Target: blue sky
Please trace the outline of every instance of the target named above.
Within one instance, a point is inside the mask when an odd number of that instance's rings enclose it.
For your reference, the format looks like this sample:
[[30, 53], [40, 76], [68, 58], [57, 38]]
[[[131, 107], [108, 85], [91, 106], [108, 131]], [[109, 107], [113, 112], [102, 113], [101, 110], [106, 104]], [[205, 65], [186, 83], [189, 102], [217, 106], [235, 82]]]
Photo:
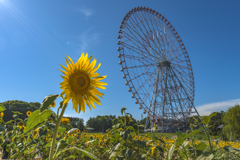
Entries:
[[[23, 0], [19, 1], [15, 0], [0, 0], [0, 62], [1, 66], [0, 71], [1, 78], [0, 79], [0, 102], [11, 100], [20, 100], [28, 102], [37, 102], [41, 103], [45, 96], [52, 94], [60, 94], [61, 90], [58, 84], [62, 82], [61, 73], [57, 68], [61, 69], [60, 64], [65, 65], [65, 55], [70, 56], [75, 63], [83, 52], [88, 53], [97, 59], [97, 63], [101, 63], [101, 68], [97, 71], [102, 75], [107, 75], [107, 78], [103, 81], [108, 83], [107, 90], [101, 90], [105, 95], [101, 102], [101, 106], [96, 105], [96, 109], [92, 109], [86, 108], [86, 112], [78, 114], [72, 109], [72, 103], [70, 102], [66, 110], [65, 115], [75, 117], [83, 118], [85, 122], [91, 117], [95, 117], [98, 115], [120, 115], [120, 111], [122, 107], [126, 107], [128, 112], [132, 114], [135, 119], [140, 120], [142, 112], [135, 103], [135, 99], [132, 99], [124, 80], [123, 75], [120, 69], [117, 47], [117, 37], [120, 24], [127, 12], [136, 7], [141, 6], [145, 6], [154, 9], [163, 15], [173, 26], [181, 37], [188, 52], [191, 62], [193, 70], [195, 83], [195, 106], [201, 115], [209, 114], [214, 111], [218, 111], [225, 110], [237, 103], [240, 103], [239, 62], [240, 56], [239, 52], [240, 22], [239, 20], [240, 12], [239, 8], [240, 2], [231, 0], [193, 1], [188, 0], [175, 1], [171, 0], [167, 1], [155, 0], [150, 1], [142, 0], [127, 0], [115, 1], [109, 0], [101, 1], [97, 0], [83, 1], [79, 0], [63, 1], [53, 1], [45, 0], [31, 1]], [[59, 103], [61, 98], [55, 102]], [[55, 107], [54, 112], [58, 111]]]

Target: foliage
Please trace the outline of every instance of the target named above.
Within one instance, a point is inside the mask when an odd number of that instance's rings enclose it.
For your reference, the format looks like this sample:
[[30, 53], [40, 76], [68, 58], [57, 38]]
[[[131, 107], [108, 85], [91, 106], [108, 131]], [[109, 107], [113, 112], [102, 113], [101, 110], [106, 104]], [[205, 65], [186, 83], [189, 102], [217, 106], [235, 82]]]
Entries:
[[116, 118], [115, 114], [114, 116], [110, 115], [111, 116], [106, 115], [105, 116], [101, 116], [93, 117], [94, 118], [90, 117], [90, 118], [86, 123], [87, 126], [93, 128], [94, 128], [93, 132], [104, 132], [108, 129], [110, 128], [111, 129], [113, 124], [112, 120]]
[[237, 138], [239, 139], [240, 137], [239, 136], [237, 137], [237, 134], [240, 133], [240, 124], [239, 126], [240, 118], [240, 105], [238, 104], [237, 104], [233, 107], [229, 107], [227, 111], [223, 114], [222, 122], [224, 123], [223, 131], [225, 131], [225, 133], [230, 140], [230, 133], [231, 135], [230, 129], [231, 127], [232, 135], [233, 140], [235, 140]]
[[[174, 140], [156, 136], [158, 134], [150, 133], [140, 136], [133, 126], [137, 126], [138, 122], [133, 125], [130, 125], [133, 119], [130, 113], [125, 113], [126, 109], [125, 109], [120, 113], [126, 114], [114, 119], [114, 116], [99, 116], [99, 121], [107, 123], [105, 122], [107, 118], [112, 119], [112, 123], [115, 122], [111, 129], [110, 128], [106, 134], [89, 134], [84, 131], [75, 128], [71, 129], [67, 129], [68, 125], [59, 126], [54, 155], [54, 159], [77, 158], [82, 160], [90, 158], [93, 159], [129, 159], [137, 159], [141, 160], [150, 159], [154, 160], [161, 159], [203, 159], [217, 159], [221, 158], [236, 159], [240, 159], [238, 147], [240, 149], [240, 144], [229, 142], [212, 142], [209, 134], [210, 120], [218, 113], [214, 113], [209, 116], [202, 117], [204, 125], [195, 130], [197, 123], [191, 125], [191, 130], [185, 133], [177, 132], [177, 139]], [[0, 133], [0, 141], [1, 147], [6, 145], [8, 150], [12, 149], [11, 156], [12, 159], [34, 159], [35, 156], [40, 153], [43, 159], [48, 159], [49, 149], [52, 143], [52, 134], [53, 136], [56, 121], [54, 120], [49, 121], [48, 114], [50, 110], [46, 107], [40, 114], [40, 110], [36, 110], [29, 116], [27, 121], [23, 121], [24, 125], [31, 127], [26, 127], [27, 130], [21, 129], [18, 126], [14, 125], [11, 131], [5, 136], [6, 128], [5, 130], [6, 121], [3, 126], [4, 131]], [[208, 142], [199, 140], [197, 136], [202, 130], [206, 135]], [[39, 130], [36, 140], [33, 137], [33, 131], [38, 128]], [[8, 137], [13, 141], [8, 145], [3, 141]], [[84, 121], [77, 119], [75, 119], [77, 124]], [[56, 117], [55, 113], [51, 111], [52, 116]], [[17, 116], [22, 113], [14, 112]], [[15, 122], [18, 118], [13, 118]], [[168, 153], [164, 155], [165, 152]]]
[[210, 134], [216, 136], [218, 135], [221, 136], [221, 131], [222, 129], [217, 128], [221, 125], [223, 125], [222, 119], [224, 112], [222, 111], [219, 113], [218, 111], [215, 117], [214, 115], [210, 120], [209, 125], [211, 125], [211, 127], [209, 129]]

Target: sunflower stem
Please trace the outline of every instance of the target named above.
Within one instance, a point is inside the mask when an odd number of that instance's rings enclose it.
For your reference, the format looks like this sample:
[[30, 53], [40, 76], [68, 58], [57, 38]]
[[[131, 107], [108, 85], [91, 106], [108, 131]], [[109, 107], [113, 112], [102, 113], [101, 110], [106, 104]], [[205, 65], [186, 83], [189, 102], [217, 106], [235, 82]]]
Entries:
[[57, 111], [57, 117], [56, 117], [58, 120], [59, 113], [59, 109], [62, 107], [59, 107]]
[[67, 106], [67, 103], [62, 106], [64, 107], [60, 106], [59, 108], [62, 108], [61, 112], [58, 118], [57, 119], [57, 120], [54, 133], [52, 141], [52, 144], [49, 155], [49, 160], [53, 160], [53, 155], [55, 147], [56, 136], [57, 136], [59, 125], [63, 116], [64, 113]]

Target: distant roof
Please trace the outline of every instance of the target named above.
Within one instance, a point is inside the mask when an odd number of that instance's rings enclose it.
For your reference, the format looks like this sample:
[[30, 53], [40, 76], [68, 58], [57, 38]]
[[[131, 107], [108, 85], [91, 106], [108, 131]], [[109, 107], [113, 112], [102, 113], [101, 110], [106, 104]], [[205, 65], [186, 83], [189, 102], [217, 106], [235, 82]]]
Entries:
[[225, 125], [221, 125], [217, 128], [221, 128]]

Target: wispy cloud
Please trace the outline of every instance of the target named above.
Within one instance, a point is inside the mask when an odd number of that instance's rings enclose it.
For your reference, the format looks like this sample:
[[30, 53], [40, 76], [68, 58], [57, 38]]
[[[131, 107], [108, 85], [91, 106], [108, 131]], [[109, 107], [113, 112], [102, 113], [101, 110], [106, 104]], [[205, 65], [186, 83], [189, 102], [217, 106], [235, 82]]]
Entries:
[[84, 8], [86, 9], [79, 9], [79, 13], [80, 12], [85, 15], [88, 20], [88, 16], [89, 17], [94, 13], [92, 9]]
[[79, 41], [80, 39], [79, 45], [78, 43], [80, 53], [85, 52], [86, 52], [86, 51], [90, 46], [91, 44], [91, 46], [94, 45], [99, 42], [99, 36], [101, 36], [97, 33], [89, 33], [90, 29], [89, 29], [83, 33], [79, 36]]
[[199, 106], [196, 107], [197, 110], [200, 115], [201, 116], [208, 115], [212, 113], [213, 112], [218, 112], [225, 111], [230, 107], [235, 106], [235, 104], [240, 104], [240, 99], [233, 99], [235, 100], [231, 100], [225, 101], [217, 102], [206, 104]]

